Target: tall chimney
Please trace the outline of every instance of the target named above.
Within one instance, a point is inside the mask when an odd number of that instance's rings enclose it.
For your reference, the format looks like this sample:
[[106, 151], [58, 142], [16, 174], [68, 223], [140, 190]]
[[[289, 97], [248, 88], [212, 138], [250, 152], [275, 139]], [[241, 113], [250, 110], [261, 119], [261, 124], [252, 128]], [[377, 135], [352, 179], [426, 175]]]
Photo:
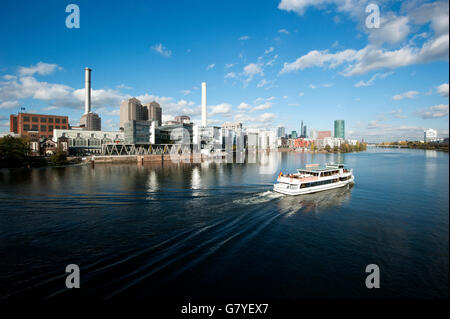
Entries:
[[207, 108], [206, 89], [206, 82], [202, 82], [202, 127], [206, 127], [207, 125]]
[[86, 114], [90, 113], [91, 109], [91, 69], [87, 67], [85, 69], [85, 114]]

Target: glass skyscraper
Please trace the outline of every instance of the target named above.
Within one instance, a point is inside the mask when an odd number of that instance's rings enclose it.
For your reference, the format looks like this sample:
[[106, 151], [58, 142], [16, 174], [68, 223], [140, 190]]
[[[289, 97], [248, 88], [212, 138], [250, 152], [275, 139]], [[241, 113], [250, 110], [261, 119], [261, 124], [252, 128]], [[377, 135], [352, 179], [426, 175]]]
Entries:
[[334, 137], [339, 138], [345, 139], [345, 121], [343, 120], [335, 120], [334, 123]]

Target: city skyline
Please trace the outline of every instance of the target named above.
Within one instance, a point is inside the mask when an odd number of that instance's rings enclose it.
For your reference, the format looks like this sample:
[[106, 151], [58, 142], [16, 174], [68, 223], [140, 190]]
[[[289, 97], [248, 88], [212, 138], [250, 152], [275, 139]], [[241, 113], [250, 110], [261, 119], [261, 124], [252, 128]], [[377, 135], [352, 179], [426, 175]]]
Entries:
[[[380, 1], [381, 29], [371, 30], [364, 27], [366, 1], [354, 2], [353, 11], [347, 10], [341, 1], [330, 1], [318, 7], [315, 3], [284, 0], [276, 2], [229, 2], [225, 4], [203, 2], [167, 4], [156, 2], [129, 6], [102, 5], [79, 1], [81, 29], [68, 29], [65, 25], [65, 4], [55, 2], [43, 8], [36, 3], [29, 3], [19, 11], [11, 1], [2, 4], [9, 13], [0, 23], [17, 32], [1, 34], [1, 40], [8, 49], [0, 52], [0, 131], [8, 131], [10, 115], [25, 107], [26, 112], [69, 116], [71, 125], [78, 125], [84, 108], [84, 67], [92, 67], [92, 109], [102, 117], [102, 128], [118, 130], [120, 102], [134, 96], [146, 104], [155, 100], [162, 106], [163, 120], [170, 120], [179, 115], [188, 115], [196, 124], [201, 122], [201, 82], [208, 82], [208, 124], [220, 126], [223, 122], [241, 122], [248, 128], [285, 126], [287, 132], [300, 130], [300, 119], [309, 129], [333, 130], [334, 119], [344, 119], [346, 124], [346, 137], [373, 141], [423, 138], [424, 128], [437, 129], [439, 136], [448, 136], [448, 3], [439, 1], [425, 3], [420, 1], [403, 5], [390, 1]], [[129, 24], [119, 18], [132, 13], [136, 21]], [[264, 9], [258, 17], [251, 15], [256, 5]], [[32, 37], [37, 31], [41, 37]], [[30, 17], [40, 16], [39, 21]]]

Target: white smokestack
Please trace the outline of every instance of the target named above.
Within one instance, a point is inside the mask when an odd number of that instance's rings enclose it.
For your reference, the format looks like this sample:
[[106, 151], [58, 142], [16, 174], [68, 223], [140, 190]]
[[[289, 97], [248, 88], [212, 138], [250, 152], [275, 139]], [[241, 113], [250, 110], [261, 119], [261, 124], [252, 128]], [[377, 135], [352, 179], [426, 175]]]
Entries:
[[90, 70], [87, 66], [85, 69], [85, 114], [86, 114], [90, 113], [91, 109], [91, 68]]
[[206, 82], [202, 82], [202, 127], [206, 127], [207, 125], [207, 107], [206, 88]]

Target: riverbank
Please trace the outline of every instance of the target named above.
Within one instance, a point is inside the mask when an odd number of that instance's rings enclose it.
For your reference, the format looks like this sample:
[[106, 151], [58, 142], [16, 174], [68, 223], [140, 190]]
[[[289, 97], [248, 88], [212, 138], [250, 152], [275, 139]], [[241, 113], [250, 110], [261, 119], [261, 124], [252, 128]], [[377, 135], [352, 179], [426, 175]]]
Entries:
[[433, 150], [447, 152], [449, 152], [449, 144], [443, 143], [426, 143], [414, 142], [410, 142], [406, 144], [397, 143], [387, 144], [377, 144], [376, 147], [387, 148], [399, 148], [412, 149]]

